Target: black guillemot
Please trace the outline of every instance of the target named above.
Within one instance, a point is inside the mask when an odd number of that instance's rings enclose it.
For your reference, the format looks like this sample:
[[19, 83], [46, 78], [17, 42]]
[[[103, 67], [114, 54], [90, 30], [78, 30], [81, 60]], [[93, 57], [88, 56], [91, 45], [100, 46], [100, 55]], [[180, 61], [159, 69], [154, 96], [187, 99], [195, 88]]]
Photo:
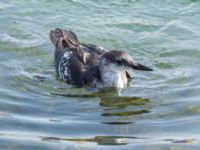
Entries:
[[56, 72], [60, 79], [68, 83], [77, 87], [81, 87], [86, 86], [93, 87], [106, 88], [108, 87], [121, 88], [125, 87], [128, 83], [128, 81], [132, 78], [128, 71], [131, 69], [148, 71], [152, 71], [154, 70], [134, 61], [130, 55], [127, 52], [118, 50], [108, 50], [102, 47], [91, 44], [86, 44], [80, 43], [75, 33], [70, 30], [63, 30], [58, 28], [49, 32], [49, 36], [52, 43], [55, 47], [54, 59], [55, 63]]

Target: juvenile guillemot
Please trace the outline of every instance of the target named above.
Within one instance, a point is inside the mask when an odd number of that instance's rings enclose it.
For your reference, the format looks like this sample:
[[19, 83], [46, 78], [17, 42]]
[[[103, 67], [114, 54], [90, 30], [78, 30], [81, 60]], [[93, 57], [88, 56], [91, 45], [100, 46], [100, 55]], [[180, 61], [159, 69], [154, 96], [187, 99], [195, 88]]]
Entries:
[[152, 69], [134, 61], [130, 55], [126, 52], [118, 50], [112, 50], [110, 51], [102, 47], [91, 44], [84, 44], [80, 43], [76, 35], [70, 30], [63, 30], [58, 28], [49, 32], [49, 36], [52, 43], [55, 47], [54, 57], [56, 72], [60, 79], [72, 85], [79, 87], [87, 86], [92, 87], [98, 87], [102, 88], [109, 87], [123, 88], [127, 85], [129, 80], [132, 78], [128, 71], [131, 69], [149, 71], [153, 71]]

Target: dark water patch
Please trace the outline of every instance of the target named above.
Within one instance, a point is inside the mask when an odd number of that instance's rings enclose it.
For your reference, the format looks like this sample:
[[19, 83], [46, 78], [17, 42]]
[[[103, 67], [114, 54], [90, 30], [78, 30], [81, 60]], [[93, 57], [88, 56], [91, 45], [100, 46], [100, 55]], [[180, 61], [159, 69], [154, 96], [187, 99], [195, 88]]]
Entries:
[[102, 122], [103, 124], [114, 125], [123, 125], [132, 124], [134, 122]]
[[111, 112], [103, 113], [102, 116], [129, 116], [140, 115], [145, 113], [149, 113], [151, 111], [145, 110], [137, 110], [139, 111], [134, 111], [120, 112]]

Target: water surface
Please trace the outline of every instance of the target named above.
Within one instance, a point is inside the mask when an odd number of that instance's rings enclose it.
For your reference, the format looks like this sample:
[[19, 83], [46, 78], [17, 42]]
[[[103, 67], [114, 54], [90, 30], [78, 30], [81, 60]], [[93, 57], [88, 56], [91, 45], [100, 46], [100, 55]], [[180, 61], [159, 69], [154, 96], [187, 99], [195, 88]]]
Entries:
[[[13, 149], [17, 150], [36, 149], [135, 149], [141, 150], [179, 149], [184, 150], [199, 149], [200, 145], [200, 77], [200, 20], [200, 1], [196, 0], [150, 0], [118, 0], [114, 1], [70, 0], [19, 0], [15, 1], [9, 0], [1, 0], [0, 5], [0, 128], [0, 149]], [[91, 92], [84, 89], [75, 89], [56, 79], [53, 63], [53, 55], [54, 49], [48, 38], [48, 32], [56, 27], [69, 28], [75, 31], [82, 42], [102, 45], [107, 48], [125, 50], [138, 61], [153, 68], [155, 72], [134, 72], [134, 77], [129, 86], [121, 91], [121, 98], [115, 93], [107, 91], [88, 97], [69, 97], [65, 95], [58, 95], [54, 93], [79, 94], [85, 95]]]

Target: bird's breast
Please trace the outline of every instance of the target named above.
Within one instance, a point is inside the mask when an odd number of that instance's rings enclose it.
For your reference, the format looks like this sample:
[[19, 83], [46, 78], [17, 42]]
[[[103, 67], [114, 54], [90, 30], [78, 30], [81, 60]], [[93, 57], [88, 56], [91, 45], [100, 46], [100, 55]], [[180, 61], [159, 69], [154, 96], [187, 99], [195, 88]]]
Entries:
[[101, 78], [102, 78], [104, 88], [105, 87], [111, 87], [124, 88], [126, 86], [127, 82], [127, 80], [124, 75], [125, 75], [123, 72], [119, 71], [114, 72], [112, 71], [108, 71], [104, 73], [103, 73]]

